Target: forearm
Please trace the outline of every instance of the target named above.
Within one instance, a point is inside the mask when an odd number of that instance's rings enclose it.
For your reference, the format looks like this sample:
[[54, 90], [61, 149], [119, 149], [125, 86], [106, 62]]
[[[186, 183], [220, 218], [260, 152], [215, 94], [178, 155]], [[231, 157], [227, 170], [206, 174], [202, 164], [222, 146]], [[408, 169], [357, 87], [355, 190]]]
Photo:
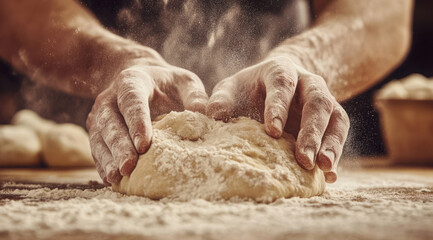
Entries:
[[33, 80], [68, 93], [89, 97], [94, 97], [109, 85], [113, 78], [128, 61], [135, 58], [148, 57], [150, 61], [159, 57], [154, 51], [111, 33], [103, 28], [93, 15], [73, 0], [42, 0], [36, 1], [26, 0], [0, 1], [0, 57], [11, 64], [17, 69], [27, 75]]
[[381, 1], [373, 0], [360, 1], [356, 0], [335, 0], [327, 4], [320, 11], [315, 22], [311, 28], [301, 34], [286, 40], [272, 51], [269, 56], [289, 55], [299, 64], [307, 70], [322, 76], [325, 80], [332, 94], [341, 102], [367, 89], [387, 74], [402, 61], [409, 48], [412, 11], [412, 0], [385, 0]]

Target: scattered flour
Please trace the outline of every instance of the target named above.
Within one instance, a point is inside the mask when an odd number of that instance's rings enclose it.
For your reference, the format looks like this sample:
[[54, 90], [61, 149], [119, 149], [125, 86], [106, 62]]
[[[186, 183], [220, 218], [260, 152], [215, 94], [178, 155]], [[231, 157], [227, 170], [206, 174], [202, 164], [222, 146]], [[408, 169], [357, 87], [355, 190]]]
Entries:
[[186, 201], [175, 201], [171, 199], [151, 200], [147, 198], [134, 196], [126, 196], [119, 193], [112, 192], [110, 188], [94, 189], [60, 189], [47, 187], [35, 189], [30, 185], [24, 190], [22, 184], [13, 189], [12, 183], [0, 187], [0, 236], [19, 236], [26, 233], [41, 238], [56, 236], [49, 239], [59, 239], [66, 234], [77, 236], [93, 233], [100, 237], [118, 235], [127, 240], [127, 236], [137, 236], [153, 239], [284, 239], [292, 238], [301, 239], [347, 239], [350, 235], [351, 239], [433, 239], [433, 230], [430, 223], [433, 218], [433, 176], [420, 176], [400, 173], [354, 172], [343, 172], [338, 182], [329, 186], [323, 195], [310, 198], [281, 198], [270, 204], [263, 204], [252, 201], [208, 201], [201, 199]]

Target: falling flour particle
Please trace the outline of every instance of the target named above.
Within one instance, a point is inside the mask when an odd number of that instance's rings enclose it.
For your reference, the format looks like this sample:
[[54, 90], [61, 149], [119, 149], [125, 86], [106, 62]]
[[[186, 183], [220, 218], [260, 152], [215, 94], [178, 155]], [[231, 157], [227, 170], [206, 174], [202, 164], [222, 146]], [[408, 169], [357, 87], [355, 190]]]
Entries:
[[296, 196], [309, 197], [322, 194], [325, 187], [323, 173], [317, 167], [311, 171], [301, 168], [297, 163], [294, 156], [294, 138], [286, 133], [279, 139], [274, 139], [266, 134], [263, 125], [249, 118], [239, 118], [227, 123], [213, 120], [199, 113], [185, 112], [171, 112], [153, 123], [153, 140], [148, 152], [140, 156], [137, 166], [130, 177], [123, 177], [119, 185], [113, 185], [113, 190], [130, 195], [144, 196], [153, 199], [169, 198], [186, 200], [196, 198], [211, 200], [236, 198], [243, 199], [247, 198], [260, 202], [270, 202], [279, 198]]

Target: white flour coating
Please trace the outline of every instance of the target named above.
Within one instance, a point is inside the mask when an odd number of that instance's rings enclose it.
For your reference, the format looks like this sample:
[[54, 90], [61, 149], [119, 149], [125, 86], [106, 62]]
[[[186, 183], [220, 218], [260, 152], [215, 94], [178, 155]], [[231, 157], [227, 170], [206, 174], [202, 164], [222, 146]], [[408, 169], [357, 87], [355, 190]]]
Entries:
[[91, 154], [89, 139], [88, 135], [84, 129], [77, 125], [68, 123], [60, 124], [44, 119], [37, 115], [36, 113], [29, 110], [21, 110], [12, 118], [12, 123], [19, 126], [25, 126], [37, 133], [42, 146], [42, 151], [43, 161], [50, 167], [91, 167], [95, 165]]
[[[433, 232], [430, 221], [433, 217], [433, 176], [423, 175], [419, 176], [403, 174], [399, 172], [386, 174], [354, 172], [342, 172], [338, 182], [329, 186], [323, 195], [310, 198], [299, 198], [279, 199], [271, 204], [262, 204], [250, 201], [246, 202], [227, 201], [211, 202], [199, 199], [184, 202], [165, 199], [154, 201], [144, 197], [128, 196], [113, 192], [108, 188], [96, 190], [34, 188], [29, 185], [29, 190], [22, 189], [0, 188], [0, 193], [25, 197], [20, 200], [0, 200], [0, 234], [12, 236], [22, 233], [28, 234], [34, 239], [35, 235], [41, 237], [53, 235], [93, 233], [104, 234], [118, 234], [126, 239], [132, 234], [151, 239], [345, 239], [349, 236], [354, 239], [431, 239]], [[24, 187], [11, 184], [3, 187]]]
[[11, 166], [38, 166], [40, 163], [40, 157], [42, 149], [41, 144], [38, 137], [34, 131], [27, 127], [21, 126], [0, 125], [0, 167]]
[[153, 123], [153, 137], [151, 146], [147, 153], [141, 156], [137, 165], [130, 177], [124, 177], [119, 185], [114, 185], [113, 190], [132, 195], [146, 196], [152, 199], [160, 199], [165, 197], [181, 199], [191, 199], [195, 198], [212, 199], [248, 198], [263, 202], [271, 202], [278, 198], [298, 196], [303, 197], [309, 197], [322, 194], [325, 187], [323, 172], [317, 168], [310, 170], [305, 170], [299, 166], [294, 157], [294, 139], [291, 135], [285, 134], [279, 139], [275, 139], [267, 135], [262, 124], [247, 118], [240, 118], [227, 123], [213, 120], [202, 114], [188, 111], [182, 112], [171, 112], [158, 121]]
[[377, 98], [380, 99], [421, 99], [419, 100], [433, 99], [433, 79], [429, 79], [419, 74], [412, 74], [401, 80], [395, 80], [387, 84], [381, 89], [379, 90]]

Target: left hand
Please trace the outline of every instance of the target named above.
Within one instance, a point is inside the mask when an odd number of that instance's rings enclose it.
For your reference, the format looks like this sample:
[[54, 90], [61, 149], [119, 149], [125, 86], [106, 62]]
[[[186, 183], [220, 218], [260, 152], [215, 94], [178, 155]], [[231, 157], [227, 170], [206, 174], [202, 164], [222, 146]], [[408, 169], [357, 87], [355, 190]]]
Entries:
[[245, 116], [264, 122], [266, 133], [275, 138], [279, 138], [284, 130], [297, 137], [296, 150], [296, 158], [301, 167], [308, 169], [313, 169], [316, 163], [324, 172], [326, 181], [331, 184], [337, 180], [337, 166], [342, 153], [343, 145], [346, 140], [350, 124], [346, 112], [331, 94], [323, 78], [310, 72], [297, 65], [288, 57], [274, 57], [242, 70], [234, 75], [223, 80], [216, 85], [206, 110], [208, 116], [221, 120], [226, 120], [232, 117]]

